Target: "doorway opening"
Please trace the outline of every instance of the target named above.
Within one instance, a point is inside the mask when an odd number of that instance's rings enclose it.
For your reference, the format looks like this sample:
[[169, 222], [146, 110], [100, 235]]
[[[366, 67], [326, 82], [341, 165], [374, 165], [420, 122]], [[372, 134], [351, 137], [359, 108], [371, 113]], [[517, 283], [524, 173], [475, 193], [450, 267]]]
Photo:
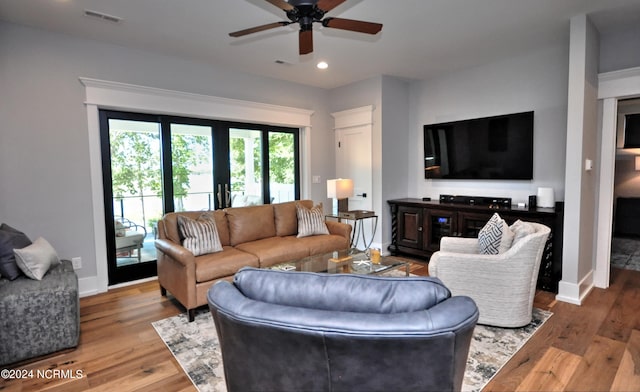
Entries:
[[610, 263], [611, 267], [640, 271], [640, 97], [618, 100], [617, 111], [616, 150], [613, 197], [614, 207]]

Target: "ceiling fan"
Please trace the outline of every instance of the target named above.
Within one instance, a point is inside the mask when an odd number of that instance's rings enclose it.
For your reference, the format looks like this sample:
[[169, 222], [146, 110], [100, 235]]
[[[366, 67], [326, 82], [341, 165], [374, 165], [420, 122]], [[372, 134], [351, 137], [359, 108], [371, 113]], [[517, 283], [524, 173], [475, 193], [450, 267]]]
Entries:
[[347, 0], [265, 0], [286, 12], [289, 21], [282, 21], [254, 27], [230, 33], [230, 37], [239, 37], [254, 33], [295, 23], [299, 23], [300, 27], [299, 36], [299, 51], [300, 55], [309, 54], [313, 51], [312, 23], [319, 22], [325, 27], [346, 30], [375, 35], [382, 29], [383, 24], [348, 19], [328, 17], [324, 18], [325, 14]]

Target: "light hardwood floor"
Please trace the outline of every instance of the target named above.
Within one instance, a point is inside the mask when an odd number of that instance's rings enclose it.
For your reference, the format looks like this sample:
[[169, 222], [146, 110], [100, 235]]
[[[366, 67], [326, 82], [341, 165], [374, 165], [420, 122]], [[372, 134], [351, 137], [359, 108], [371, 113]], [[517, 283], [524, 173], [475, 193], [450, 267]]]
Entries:
[[[581, 307], [556, 301], [553, 294], [541, 291], [536, 294], [535, 307], [551, 310], [554, 314], [486, 387], [484, 391], [640, 391], [640, 272], [613, 269], [611, 286], [608, 290], [595, 289]], [[196, 390], [149, 323], [183, 312], [182, 308], [173, 299], [160, 296], [158, 282], [148, 282], [112, 290], [107, 293], [81, 299], [81, 335], [79, 348], [11, 368], [34, 372], [34, 377], [17, 380], [0, 380], [0, 391], [192, 391]], [[426, 263], [413, 262], [411, 272], [420, 275], [427, 275]], [[82, 378], [70, 378], [70, 374], [81, 373]]]

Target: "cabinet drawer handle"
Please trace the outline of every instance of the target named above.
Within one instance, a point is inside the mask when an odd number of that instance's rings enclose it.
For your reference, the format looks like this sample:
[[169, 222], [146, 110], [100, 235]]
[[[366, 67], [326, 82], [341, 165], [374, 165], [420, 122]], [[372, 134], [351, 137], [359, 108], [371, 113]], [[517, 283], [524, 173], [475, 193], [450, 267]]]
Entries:
[[418, 227], [418, 229], [416, 229], [420, 232], [424, 231], [423, 230], [423, 228], [422, 227]]

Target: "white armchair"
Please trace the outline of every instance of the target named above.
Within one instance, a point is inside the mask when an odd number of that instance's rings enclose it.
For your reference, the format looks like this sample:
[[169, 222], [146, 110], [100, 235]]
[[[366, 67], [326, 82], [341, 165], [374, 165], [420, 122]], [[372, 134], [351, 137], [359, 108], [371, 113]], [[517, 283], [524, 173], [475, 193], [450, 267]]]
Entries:
[[116, 236], [115, 238], [116, 254], [126, 252], [130, 257], [132, 251], [137, 250], [137, 254], [138, 262], [141, 262], [141, 250], [143, 246], [144, 240], [147, 234], [145, 227], [137, 224], [123, 217], [117, 217], [114, 219], [115, 225], [115, 232]]
[[445, 237], [441, 239], [440, 250], [432, 255], [429, 264], [429, 275], [439, 278], [451, 291], [454, 296], [463, 295], [471, 297], [477, 304], [480, 314], [478, 323], [502, 327], [521, 327], [531, 322], [534, 296], [542, 256], [550, 230], [546, 225], [528, 222], [536, 231], [518, 240], [505, 252], [497, 255], [485, 255], [479, 253], [478, 240], [473, 238]]

